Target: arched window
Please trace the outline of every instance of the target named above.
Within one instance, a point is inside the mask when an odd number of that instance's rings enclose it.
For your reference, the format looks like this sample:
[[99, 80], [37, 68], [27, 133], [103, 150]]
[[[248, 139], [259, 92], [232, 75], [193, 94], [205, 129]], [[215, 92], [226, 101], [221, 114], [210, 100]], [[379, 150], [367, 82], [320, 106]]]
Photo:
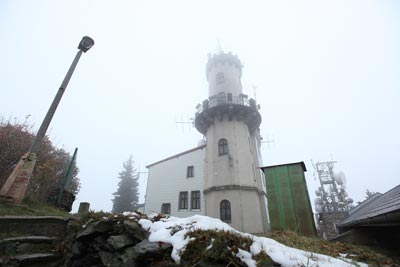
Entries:
[[220, 219], [225, 222], [231, 222], [231, 206], [229, 201], [227, 200], [222, 200], [220, 203]]
[[228, 143], [226, 139], [220, 139], [218, 143], [218, 152], [219, 156], [228, 154]]
[[216, 83], [217, 85], [220, 84], [224, 83], [224, 74], [222, 72], [218, 72], [220, 73], [217, 73], [216, 79]]

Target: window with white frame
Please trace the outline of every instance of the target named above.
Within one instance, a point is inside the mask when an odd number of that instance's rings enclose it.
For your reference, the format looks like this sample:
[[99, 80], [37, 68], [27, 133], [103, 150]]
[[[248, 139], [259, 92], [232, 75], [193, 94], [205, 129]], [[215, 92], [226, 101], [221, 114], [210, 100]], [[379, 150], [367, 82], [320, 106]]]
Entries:
[[187, 178], [192, 177], [194, 177], [194, 166], [188, 166], [187, 169]]
[[191, 191], [191, 207], [192, 211], [194, 209], [200, 209], [200, 191]]
[[171, 214], [171, 204], [169, 203], [163, 203], [161, 207], [161, 214]]
[[184, 192], [179, 192], [179, 210], [186, 209], [188, 209], [188, 192], [186, 191], [182, 191]]

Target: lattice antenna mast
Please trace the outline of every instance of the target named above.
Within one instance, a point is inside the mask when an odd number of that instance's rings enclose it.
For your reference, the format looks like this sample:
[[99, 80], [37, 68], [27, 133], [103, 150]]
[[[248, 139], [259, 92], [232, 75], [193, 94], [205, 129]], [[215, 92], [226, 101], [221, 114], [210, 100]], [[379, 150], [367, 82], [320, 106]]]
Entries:
[[350, 197], [349, 199], [347, 193], [345, 190], [345, 176], [343, 172], [336, 173], [333, 171], [336, 161], [328, 161], [326, 162], [322, 162], [312, 163], [315, 171], [314, 177], [318, 177], [321, 186], [316, 191], [315, 193], [317, 197], [315, 200], [315, 207], [317, 212], [341, 212], [349, 210], [353, 201]]

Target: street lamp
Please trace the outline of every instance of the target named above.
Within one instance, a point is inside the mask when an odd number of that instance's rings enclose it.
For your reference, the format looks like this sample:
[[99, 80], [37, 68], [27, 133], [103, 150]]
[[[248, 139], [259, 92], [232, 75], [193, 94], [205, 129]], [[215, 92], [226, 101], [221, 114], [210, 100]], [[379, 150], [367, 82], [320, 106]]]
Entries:
[[94, 44], [94, 40], [91, 38], [87, 36], [84, 36], [79, 44], [78, 49], [81, 50], [86, 53]]
[[0, 191], [0, 197], [4, 197], [11, 200], [16, 203], [20, 203], [23, 199], [36, 162], [36, 157], [43, 139], [54, 114], [65, 90], [69, 82], [81, 56], [83, 52], [87, 52], [94, 44], [94, 40], [88, 36], [84, 36], [78, 46], [79, 51], [77, 53], [61, 85], [45, 117], [36, 135], [34, 140], [27, 153], [23, 155], [11, 174], [6, 181]]

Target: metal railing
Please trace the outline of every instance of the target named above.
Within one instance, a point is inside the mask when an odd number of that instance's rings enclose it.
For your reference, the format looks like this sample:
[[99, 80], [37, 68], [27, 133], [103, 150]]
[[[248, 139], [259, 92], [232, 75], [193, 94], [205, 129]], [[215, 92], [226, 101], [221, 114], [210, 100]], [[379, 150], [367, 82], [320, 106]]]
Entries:
[[255, 100], [253, 99], [249, 99], [247, 95], [241, 94], [238, 96], [234, 96], [230, 93], [227, 94], [223, 93], [219, 93], [219, 94], [212, 96], [205, 100], [204, 100], [202, 104], [198, 104], [196, 107], [196, 114], [199, 114], [205, 110], [218, 106], [229, 104], [241, 105], [251, 107], [255, 107], [253, 108], [257, 109]]

